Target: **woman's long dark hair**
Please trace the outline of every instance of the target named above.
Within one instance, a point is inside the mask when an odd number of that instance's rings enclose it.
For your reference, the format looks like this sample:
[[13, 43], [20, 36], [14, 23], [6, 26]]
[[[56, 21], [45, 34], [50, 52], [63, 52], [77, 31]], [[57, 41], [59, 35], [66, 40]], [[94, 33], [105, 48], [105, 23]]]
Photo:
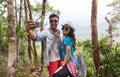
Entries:
[[71, 38], [74, 44], [74, 48], [75, 48], [76, 42], [76, 40], [74, 32], [72, 28], [70, 28], [70, 32], [65, 36], [67, 36]]

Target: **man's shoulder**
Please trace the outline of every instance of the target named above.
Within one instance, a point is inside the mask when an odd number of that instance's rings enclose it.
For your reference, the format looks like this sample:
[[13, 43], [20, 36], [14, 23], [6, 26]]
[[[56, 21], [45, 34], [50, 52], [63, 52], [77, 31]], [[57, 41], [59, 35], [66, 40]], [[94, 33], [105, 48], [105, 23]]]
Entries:
[[[48, 29], [44, 29], [42, 32], [49, 34], [53, 34], [53, 32], [51, 28], [46, 28]], [[57, 31], [60, 35], [60, 30], [58, 29], [57, 30]]]
[[49, 29], [45, 29], [41, 32], [47, 32], [47, 33], [51, 31]]

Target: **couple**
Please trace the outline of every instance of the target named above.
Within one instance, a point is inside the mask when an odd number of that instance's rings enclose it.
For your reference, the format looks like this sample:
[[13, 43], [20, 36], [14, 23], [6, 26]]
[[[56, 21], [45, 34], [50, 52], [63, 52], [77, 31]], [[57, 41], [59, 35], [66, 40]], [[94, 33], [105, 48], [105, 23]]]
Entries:
[[75, 36], [74, 32], [75, 30], [72, 23], [70, 21], [66, 22], [63, 26], [62, 24], [62, 29], [63, 35], [64, 37], [62, 41], [61, 40], [60, 36], [60, 32], [57, 28], [57, 27], [59, 23], [59, 16], [55, 14], [51, 14], [49, 17], [50, 28], [46, 30], [44, 30], [40, 32], [34, 32], [33, 30], [36, 26], [34, 21], [30, 20], [26, 22], [26, 30], [28, 33], [31, 39], [38, 42], [38, 41], [45, 40], [46, 40], [46, 44], [45, 48], [46, 46], [44, 53], [44, 60], [47, 66], [47, 68], [49, 72], [49, 77], [66, 77], [68, 76], [73, 77], [77, 77], [76, 71], [75, 68], [76, 68], [75, 65], [74, 65], [70, 63], [71, 59], [70, 56], [74, 56], [73, 55], [75, 48], [74, 43], [75, 45]]

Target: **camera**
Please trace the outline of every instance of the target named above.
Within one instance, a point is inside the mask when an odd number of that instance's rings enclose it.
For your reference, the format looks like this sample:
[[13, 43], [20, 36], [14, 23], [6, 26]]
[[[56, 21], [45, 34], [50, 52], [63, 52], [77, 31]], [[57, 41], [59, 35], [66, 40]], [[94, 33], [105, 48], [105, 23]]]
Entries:
[[39, 28], [40, 26], [40, 22], [35, 22], [36, 26], [36, 28]]

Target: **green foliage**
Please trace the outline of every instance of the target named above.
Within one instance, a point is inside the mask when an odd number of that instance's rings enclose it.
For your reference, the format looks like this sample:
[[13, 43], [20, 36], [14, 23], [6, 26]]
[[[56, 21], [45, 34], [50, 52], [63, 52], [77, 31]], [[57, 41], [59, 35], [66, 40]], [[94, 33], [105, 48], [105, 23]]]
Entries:
[[26, 37], [28, 35], [26, 31], [22, 26], [22, 28], [18, 27], [17, 26], [16, 31], [17, 37], [22, 39]]
[[113, 2], [107, 5], [110, 7], [113, 7], [113, 9], [110, 13], [109, 11], [109, 15], [111, 15], [112, 16], [111, 21], [112, 19], [112, 23], [117, 24], [115, 23], [120, 23], [120, 13], [119, 15], [120, 9], [119, 11], [120, 7], [120, 0], [113, 0]]
[[115, 5], [120, 3], [120, 0], [112, 0], [114, 1], [107, 6], [117, 6]]
[[46, 14], [49, 14], [47, 15], [54, 13], [60, 15], [60, 11], [55, 9], [51, 6], [50, 5], [47, 1], [46, 6], [47, 10], [46, 8]]
[[102, 58], [101, 62], [101, 66], [100, 69], [101, 67], [104, 71], [105, 76], [108, 77], [110, 76], [110, 74], [114, 77], [118, 77], [120, 74], [119, 70], [120, 72], [120, 43], [114, 43], [112, 46], [108, 44], [108, 39], [106, 38], [104, 38], [100, 40], [99, 43], [101, 54], [102, 55], [101, 60]]
[[35, 3], [37, 4], [31, 7], [33, 16], [33, 18], [38, 19], [40, 19], [40, 15], [42, 11], [42, 4], [38, 2], [39, 3]]
[[0, 76], [2, 77], [6, 77], [7, 67], [7, 57], [6, 53], [4, 54], [0, 53]]
[[[119, 77], [120, 73], [119, 70], [120, 72], [120, 42], [116, 43], [115, 42], [112, 46], [110, 45], [109, 45], [108, 41], [108, 37], [104, 37], [100, 39], [99, 42], [100, 58], [101, 66], [99, 67], [103, 70], [102, 71], [103, 76], [101, 77], [112, 77], [110, 76], [115, 77]], [[87, 40], [83, 41], [77, 41], [76, 47], [77, 46], [80, 53], [81, 51], [81, 54], [83, 57], [86, 63], [87, 67], [87, 77], [95, 77], [95, 68], [93, 60], [93, 50], [91, 40]]]
[[30, 69], [25, 68], [28, 66], [20, 66], [20, 64], [17, 64], [16, 69], [14, 76], [17, 77], [29, 77], [30, 73], [29, 69], [30, 71]]
[[[38, 67], [37, 69], [37, 67], [33, 65], [32, 67], [30, 66], [28, 56], [26, 51], [24, 55], [20, 55], [20, 57], [17, 64], [16, 65], [16, 70], [14, 76], [15, 77], [28, 77], [33, 73], [31, 72], [35, 72], [39, 73], [40, 72], [40, 68]], [[44, 71], [44, 75], [47, 77], [48, 77], [48, 72], [46, 66], [43, 71]], [[42, 65], [40, 63], [37, 64]]]
[[108, 44], [108, 37], [104, 37], [103, 39], [102, 37], [99, 41], [99, 45], [100, 51], [103, 51], [101, 53], [102, 55], [106, 53], [106, 49], [109, 49], [107, 48]]
[[35, 4], [37, 5], [33, 6], [32, 7], [33, 12], [40, 13], [42, 10], [42, 4], [41, 3], [37, 3]]
[[0, 31], [0, 44], [1, 42], [0, 46], [0, 50], [3, 51], [7, 51], [8, 47], [8, 32], [7, 28], [3, 25], [1, 23], [0, 28], [1, 26]]
[[0, 0], [0, 4], [1, 4], [6, 1], [4, 0]]
[[117, 43], [113, 45], [111, 51], [111, 53], [108, 60], [110, 63], [111, 68], [112, 66], [111, 71], [113, 75], [113, 77], [118, 77], [120, 74], [119, 70], [120, 72], [120, 43]]
[[85, 42], [84, 40], [82, 44], [83, 46], [83, 51], [86, 51], [92, 54], [93, 53], [93, 49], [91, 40], [85, 40]]
[[95, 73], [94, 67], [93, 56], [92, 52], [93, 53], [92, 45], [91, 40], [87, 40], [83, 41], [77, 41], [76, 46], [78, 47], [78, 51], [81, 52], [81, 56], [82, 55], [84, 60], [85, 60], [87, 67], [87, 77], [94, 77], [95, 76], [94, 71]]
[[14, 76], [17, 77], [28, 77], [30, 74], [30, 69], [28, 55], [27, 54], [24, 54], [19, 56], [21, 58], [19, 58], [17, 63], [16, 64], [16, 70]]
[[[32, 8], [33, 17], [37, 20], [40, 19], [41, 14], [42, 10], [42, 4], [38, 2], [36, 2], [36, 5], [33, 5]], [[48, 14], [54, 13], [60, 15], [60, 11], [55, 9], [51, 6], [50, 5], [47, 1], [46, 3], [46, 15], [44, 16], [50, 15]]]
[[[5, 15], [6, 13], [5, 14], [6, 10], [5, 11], [6, 8], [4, 2], [1, 4], [0, 5], [0, 44], [1, 42], [0, 46], [0, 50], [3, 51], [7, 51], [8, 45], [7, 46], [8, 42], [8, 30], [7, 23], [7, 19]], [[4, 8], [4, 9], [3, 10], [3, 8]]]

